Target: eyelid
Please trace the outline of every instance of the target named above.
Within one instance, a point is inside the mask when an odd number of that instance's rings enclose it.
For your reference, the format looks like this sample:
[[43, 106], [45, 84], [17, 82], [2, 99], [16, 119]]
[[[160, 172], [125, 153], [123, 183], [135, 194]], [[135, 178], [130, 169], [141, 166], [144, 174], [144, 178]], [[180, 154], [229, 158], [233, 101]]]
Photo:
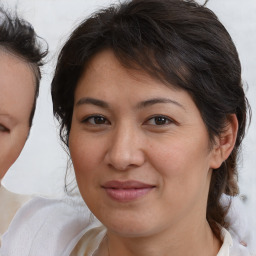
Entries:
[[92, 124], [88, 122], [90, 119], [99, 117], [102, 118], [104, 118], [110, 125], [110, 122], [104, 115], [100, 114], [92, 114], [90, 115], [89, 115], [83, 118], [81, 122], [82, 123], [89, 123], [91, 125], [96, 125], [94, 126], [102, 125], [106, 125], [105, 123], [103, 124]]
[[[170, 123], [159, 125], [155, 124], [154, 126], [164, 126], [169, 125], [173, 123], [176, 124], [177, 122], [173, 119], [168, 116], [160, 114], [156, 114], [154, 115], [149, 117], [149, 118], [143, 123], [147, 125], [147, 121], [148, 122], [153, 119], [159, 117], [167, 119], [169, 122]], [[152, 123], [151, 125], [153, 125]]]
[[0, 132], [9, 132], [10, 130], [5, 126], [1, 124], [0, 125]]

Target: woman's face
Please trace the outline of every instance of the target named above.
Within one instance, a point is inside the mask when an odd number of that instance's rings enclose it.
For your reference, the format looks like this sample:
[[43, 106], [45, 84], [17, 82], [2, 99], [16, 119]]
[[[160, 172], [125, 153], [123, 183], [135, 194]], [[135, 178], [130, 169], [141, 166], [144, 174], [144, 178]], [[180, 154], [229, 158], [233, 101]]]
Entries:
[[29, 119], [33, 104], [35, 91], [35, 79], [31, 68], [21, 59], [13, 55], [0, 50], [0, 178], [2, 178], [11, 165], [12, 165], [19, 155], [26, 141], [29, 131]]
[[194, 224], [197, 219], [205, 219], [207, 198], [211, 175], [211, 169], [215, 163], [214, 153], [210, 149], [208, 133], [198, 110], [189, 94], [183, 90], [178, 90], [167, 86], [140, 71], [128, 70], [121, 65], [110, 51], [103, 51], [94, 57], [79, 81], [75, 93], [75, 99], [72, 123], [69, 140], [69, 146], [79, 188], [82, 195], [88, 206], [97, 218], [111, 231], [124, 236], [145, 236], [173, 228], [178, 224], [185, 225]]

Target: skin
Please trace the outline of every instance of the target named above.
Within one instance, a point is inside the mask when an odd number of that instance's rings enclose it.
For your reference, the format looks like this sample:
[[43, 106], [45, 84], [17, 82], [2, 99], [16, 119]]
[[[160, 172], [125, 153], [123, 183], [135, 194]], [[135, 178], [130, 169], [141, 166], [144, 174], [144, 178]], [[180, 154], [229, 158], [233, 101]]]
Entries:
[[[216, 140], [214, 147], [210, 147], [209, 137], [199, 111], [189, 94], [185, 91], [168, 87], [142, 71], [128, 70], [121, 65], [110, 50], [105, 50], [97, 54], [91, 61], [79, 81], [75, 93], [74, 109], [69, 141], [69, 146], [80, 192], [88, 206], [96, 217], [107, 227], [107, 238], [102, 243], [97, 255], [107, 255], [108, 247], [111, 256], [120, 255], [177, 255], [216, 255], [221, 245], [212, 232], [206, 220], [206, 205], [212, 169], [218, 167], [232, 149], [235, 137], [236, 127], [231, 125], [227, 130], [227, 134], [220, 140]], [[123, 201], [113, 199], [106, 191], [104, 184], [111, 180], [120, 181], [134, 180], [154, 186], [146, 194], [132, 200]]]
[[18, 157], [25, 143], [29, 133], [29, 119], [34, 100], [35, 88], [35, 79], [31, 67], [22, 59], [14, 55], [3, 50], [0, 50], [0, 128], [0, 177], [1, 179]]

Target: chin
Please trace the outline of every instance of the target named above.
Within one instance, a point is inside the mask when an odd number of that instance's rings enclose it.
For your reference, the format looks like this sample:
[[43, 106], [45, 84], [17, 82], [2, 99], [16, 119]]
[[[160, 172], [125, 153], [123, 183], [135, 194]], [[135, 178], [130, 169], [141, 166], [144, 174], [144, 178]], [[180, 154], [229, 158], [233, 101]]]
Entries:
[[113, 219], [113, 221], [108, 221], [104, 220], [102, 221], [103, 225], [107, 227], [108, 230], [123, 237], [143, 237], [151, 235], [155, 232], [157, 228], [152, 225], [151, 225], [150, 221], [143, 221], [140, 219], [130, 221], [124, 218], [122, 221], [117, 219]]

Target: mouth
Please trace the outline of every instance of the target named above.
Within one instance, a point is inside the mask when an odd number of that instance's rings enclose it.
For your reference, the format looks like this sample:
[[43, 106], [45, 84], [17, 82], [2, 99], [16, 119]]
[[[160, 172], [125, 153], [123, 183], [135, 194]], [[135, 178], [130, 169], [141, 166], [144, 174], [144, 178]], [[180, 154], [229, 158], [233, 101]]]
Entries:
[[113, 180], [105, 183], [102, 187], [106, 192], [106, 193], [111, 199], [122, 202], [127, 202], [135, 200], [142, 197], [147, 194], [157, 186], [149, 184], [148, 184], [137, 181], [132, 180], [126, 181], [119, 181]]

